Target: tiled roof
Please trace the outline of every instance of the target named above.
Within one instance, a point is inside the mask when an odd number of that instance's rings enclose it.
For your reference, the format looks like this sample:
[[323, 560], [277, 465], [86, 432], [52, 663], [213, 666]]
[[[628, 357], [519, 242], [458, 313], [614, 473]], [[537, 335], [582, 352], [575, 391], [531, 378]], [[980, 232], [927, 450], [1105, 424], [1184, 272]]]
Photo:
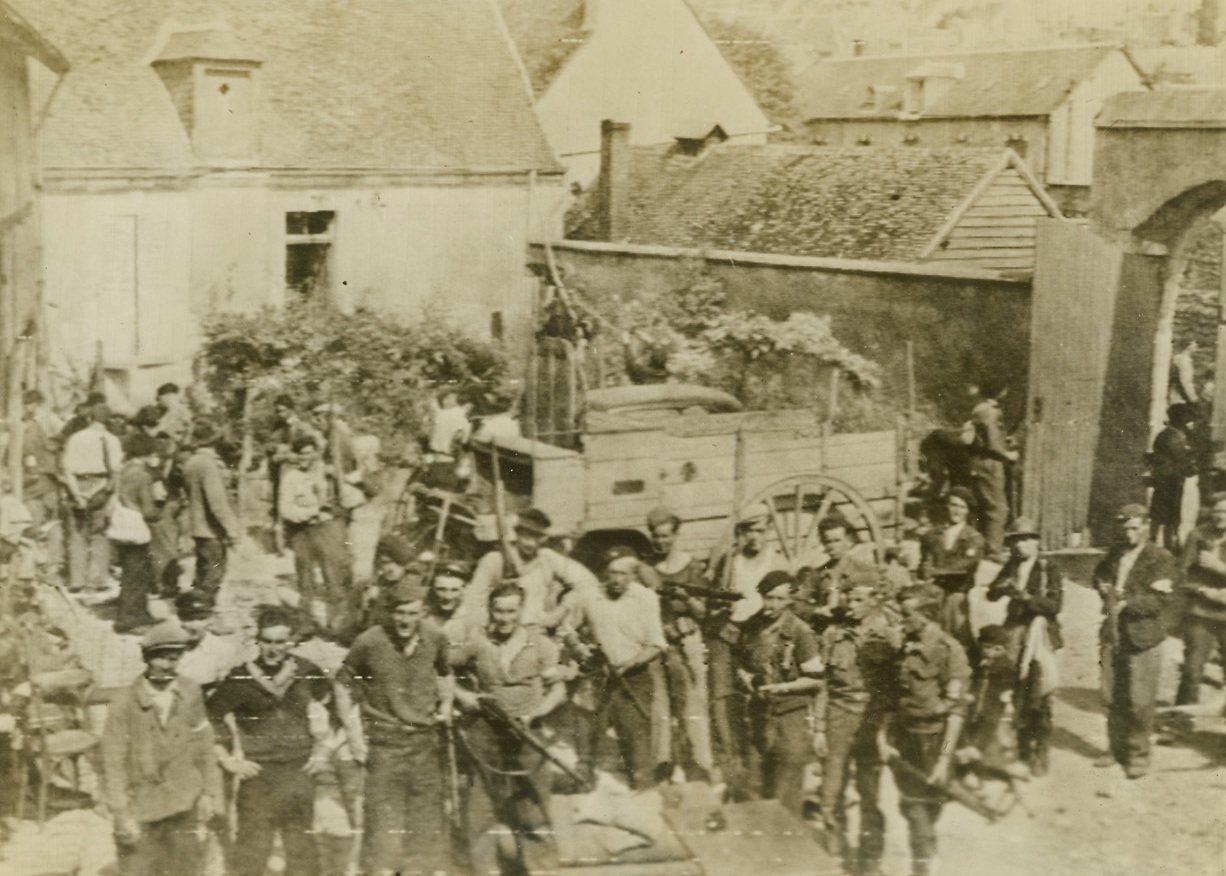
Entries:
[[[957, 64], [961, 75], [925, 113], [923, 117], [992, 117], [1049, 115], [1063, 102], [1071, 88], [1083, 81], [1113, 53], [1122, 50], [1113, 44], [1053, 48], [970, 52], [929, 55], [865, 57], [821, 60], [797, 77], [798, 99], [805, 119], [894, 118], [902, 111], [907, 75], [935, 64]], [[872, 88], [895, 88], [888, 99], [872, 104], [868, 99]]]
[[201, 30], [177, 31], [170, 34], [164, 46], [157, 56], [157, 61], [170, 61], [184, 59], [199, 59], [245, 61], [253, 61], [258, 59], [258, 53], [241, 46], [231, 30], [216, 27]]
[[536, 94], [542, 94], [572, 55], [586, 42], [590, 34], [582, 29], [583, 17], [583, 0], [498, 0], [508, 29], [517, 47]]
[[[678, 156], [668, 148], [632, 147], [628, 233], [619, 242], [805, 256], [886, 261], [916, 261], [957, 208], [973, 194], [978, 183], [1002, 164], [1003, 150], [988, 149], [856, 148], [846, 149], [776, 145], [756, 146], [726, 144], [713, 147], [697, 159]], [[594, 239], [595, 186], [571, 213], [568, 238]]]
[[73, 70], [56, 91], [42, 128], [45, 164], [50, 167], [146, 167], [157, 170], [194, 161], [167, 91], [149, 63], [170, 25], [187, 30], [221, 23], [259, 60], [260, 165], [270, 168], [398, 170], [420, 168], [462, 170], [556, 170], [558, 166], [537, 123], [512, 50], [487, 0], [294, 0], [12, 0], [25, 17], [65, 53]]

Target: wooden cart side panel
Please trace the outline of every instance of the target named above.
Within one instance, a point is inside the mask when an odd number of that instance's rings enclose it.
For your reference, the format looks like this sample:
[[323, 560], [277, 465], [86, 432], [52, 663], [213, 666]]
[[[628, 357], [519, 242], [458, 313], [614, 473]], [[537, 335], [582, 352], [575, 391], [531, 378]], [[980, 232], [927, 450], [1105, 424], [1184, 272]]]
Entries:
[[579, 455], [552, 459], [536, 459], [533, 466], [533, 503], [550, 517], [555, 530], [574, 532], [584, 527], [586, 515], [584, 488], [584, 461]]

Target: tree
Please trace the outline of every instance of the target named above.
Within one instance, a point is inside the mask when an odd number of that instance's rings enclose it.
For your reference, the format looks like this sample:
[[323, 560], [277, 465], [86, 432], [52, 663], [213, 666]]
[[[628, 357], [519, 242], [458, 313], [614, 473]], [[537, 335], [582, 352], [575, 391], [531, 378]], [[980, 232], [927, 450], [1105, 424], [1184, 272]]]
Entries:
[[[830, 317], [797, 310], [781, 321], [743, 308], [730, 307], [725, 289], [718, 281], [699, 275], [666, 292], [604, 302], [593, 320], [600, 328], [593, 345], [593, 370], [604, 376], [606, 383], [687, 382], [729, 391], [750, 409], [816, 408], [827, 411], [830, 372], [837, 369], [844, 387], [839, 396], [837, 425], [844, 430], [893, 427], [895, 413], [874, 396], [880, 385], [880, 366], [844, 346], [834, 335]], [[594, 306], [581, 294], [582, 278], [572, 278], [578, 309], [590, 312]]]
[[231, 438], [237, 438], [249, 392], [255, 427], [270, 420], [273, 398], [285, 393], [302, 403], [340, 402], [360, 429], [377, 435], [388, 452], [403, 450], [424, 427], [431, 393], [443, 385], [496, 387], [508, 377], [508, 362], [501, 350], [492, 344], [470, 339], [438, 312], [430, 312], [413, 326], [364, 308], [349, 314], [303, 304], [246, 315], [227, 314], [214, 317], [205, 324], [206, 340], [197, 358], [197, 371], [220, 408]]

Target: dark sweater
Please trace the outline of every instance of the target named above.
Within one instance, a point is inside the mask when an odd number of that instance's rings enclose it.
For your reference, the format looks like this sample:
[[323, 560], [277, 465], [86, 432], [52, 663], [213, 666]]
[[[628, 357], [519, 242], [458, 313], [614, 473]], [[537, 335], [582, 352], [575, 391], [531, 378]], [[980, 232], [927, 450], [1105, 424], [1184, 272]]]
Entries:
[[[233, 736], [225, 720], [226, 715], [233, 713], [238, 728], [242, 751], [247, 759], [259, 762], [284, 762], [307, 759], [315, 743], [310, 731], [308, 708], [312, 701], [322, 701], [330, 694], [330, 684], [322, 670], [308, 661], [293, 657], [296, 668], [293, 680], [282, 696], [278, 696], [253, 676], [252, 668], [261, 673], [263, 668], [257, 663], [239, 665], [221, 681], [206, 705], [219, 741], [229, 749], [234, 750]], [[273, 684], [265, 675], [264, 681]]]

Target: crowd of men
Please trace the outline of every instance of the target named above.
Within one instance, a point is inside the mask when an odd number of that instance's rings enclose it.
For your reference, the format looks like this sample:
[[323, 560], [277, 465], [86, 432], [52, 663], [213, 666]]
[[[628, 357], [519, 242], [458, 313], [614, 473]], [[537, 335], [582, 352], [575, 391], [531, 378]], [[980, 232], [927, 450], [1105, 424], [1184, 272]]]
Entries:
[[[93, 399], [44, 446], [27, 430], [28, 469], [67, 506], [69, 587], [88, 591], [114, 556], [122, 570], [117, 630], [139, 633], [146, 671], [109, 706], [102, 747], [102, 781], [124, 873], [198, 872], [208, 832], [219, 836], [234, 876], [263, 874], [278, 835], [288, 874], [523, 873], [550, 859], [552, 792], [590, 790], [597, 771], [614, 773], [636, 791], [679, 780], [715, 784], [731, 799], [773, 798], [795, 817], [818, 819], [827, 847], [863, 876], [880, 873], [886, 829], [878, 789], [888, 768], [898, 788], [916, 876], [931, 874], [937, 851], [937, 823], [953, 780], [1048, 774], [1063, 580], [1041, 551], [1038, 526], [1022, 517], [1005, 525], [1004, 475], [985, 466], [979, 489], [947, 488], [918, 541], [917, 563], [894, 551], [887, 561], [837, 512], [817, 521], [823, 559], [796, 569], [772, 543], [767, 506], [741, 509], [730, 548], [708, 559], [681, 550], [683, 520], [665, 507], [644, 519], [650, 549], [612, 548], [590, 567], [567, 555], [546, 514], [530, 507], [515, 515], [510, 539], [472, 565], [416, 549], [396, 533], [380, 539], [370, 586], [355, 585], [345, 520], [369, 488], [339, 408], [323, 404], [301, 419], [291, 399], [278, 399], [278, 427], [268, 453], [276, 515], [294, 559], [302, 610], [276, 604], [257, 609], [254, 647], [241, 653], [208, 630], [231, 546], [240, 535], [214, 428], [190, 420], [170, 385], [156, 406], [119, 430], [104, 405]], [[1118, 543], [1094, 573], [1104, 604], [1103, 667], [1112, 762], [1139, 779], [1148, 769], [1163, 640], [1176, 591], [1185, 595], [1189, 649], [1181, 698], [1194, 699], [1209, 650], [1226, 642], [1226, 495], [1214, 498], [1212, 520], [1189, 539], [1181, 562], [1150, 540], [1149, 510], [1137, 504], [1120, 509]], [[1002, 624], [975, 628], [969, 597], [984, 559], [1003, 559], [985, 597], [1007, 603]], [[358, 841], [318, 828], [324, 799], [335, 802]], [[327, 639], [345, 655], [326, 670], [308, 655], [309, 639]], [[194, 542], [195, 575], [181, 581], [178, 541], [187, 534]], [[154, 624], [147, 598], [159, 592], [172, 602], [175, 617]], [[989, 396], [976, 411], [993, 430], [1000, 412]], [[27, 501], [55, 514], [47, 492], [27, 491]], [[146, 531], [114, 515], [116, 504], [135, 511]], [[1004, 447], [982, 454], [981, 466], [1010, 459]], [[858, 816], [848, 818], [847, 786], [855, 784]], [[37, 422], [41, 398], [29, 395], [28, 422]]]

